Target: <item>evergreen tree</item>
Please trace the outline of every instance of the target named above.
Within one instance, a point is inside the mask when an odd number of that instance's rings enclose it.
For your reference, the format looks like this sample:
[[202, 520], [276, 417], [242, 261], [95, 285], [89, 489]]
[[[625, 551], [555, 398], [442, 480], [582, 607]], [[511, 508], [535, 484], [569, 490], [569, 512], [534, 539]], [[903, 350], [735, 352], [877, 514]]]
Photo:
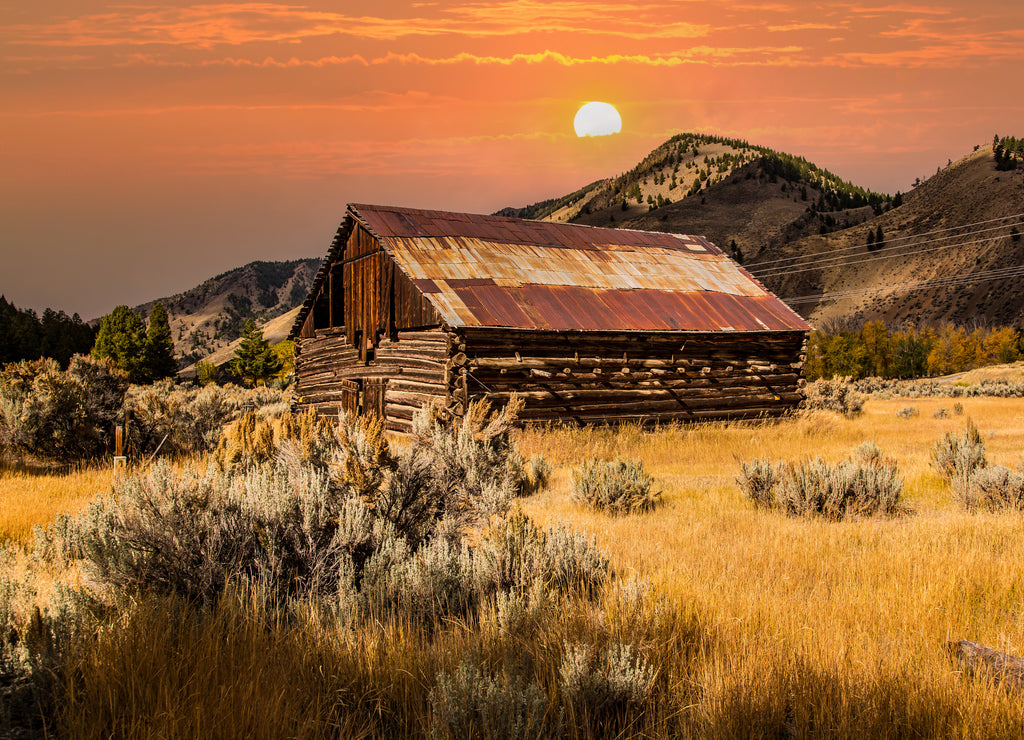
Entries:
[[145, 346], [145, 363], [149, 376], [153, 380], [175, 376], [177, 368], [174, 358], [174, 346], [166, 310], [161, 302], [157, 302], [150, 314]]
[[879, 225], [876, 232], [875, 239], [875, 250], [881, 250], [885, 245], [884, 236], [883, 231], [881, 225]]
[[875, 243], [875, 238], [874, 231], [869, 228], [867, 238], [867, 250], [870, 252], [876, 250]]
[[62, 368], [67, 368], [73, 355], [87, 353], [92, 349], [95, 338], [95, 331], [81, 320], [78, 314], [68, 318], [66, 313], [46, 308], [41, 319], [31, 310], [20, 310], [6, 300], [4, 296], [0, 296], [0, 365], [11, 362], [49, 357], [56, 360]]
[[31, 310], [20, 311], [13, 303], [7, 303], [5, 296], [0, 296], [0, 365], [25, 359], [36, 359], [40, 358], [40, 326], [35, 312]]
[[901, 192], [897, 191], [897, 192], [893, 199], [892, 204], [892, 208], [897, 208], [903, 205], [903, 196]]
[[244, 327], [241, 342], [235, 352], [236, 356], [231, 365], [233, 373], [237, 376], [247, 385], [251, 386], [260, 382], [264, 382], [278, 372], [281, 368], [281, 362], [272, 350], [268, 342], [263, 338], [262, 331], [255, 323], [252, 318], [248, 318]]
[[116, 306], [111, 314], [103, 317], [92, 353], [93, 357], [110, 359], [121, 369], [127, 373], [130, 381], [134, 383], [147, 383], [149, 379], [144, 353], [146, 346], [145, 328], [140, 318], [126, 305]]
[[735, 239], [733, 239], [730, 244], [730, 248], [734, 258], [738, 264], [743, 264], [744, 258], [741, 248], [736, 243]]
[[204, 386], [218, 383], [220, 374], [218, 368], [213, 362], [202, 360], [196, 364], [197, 381]]

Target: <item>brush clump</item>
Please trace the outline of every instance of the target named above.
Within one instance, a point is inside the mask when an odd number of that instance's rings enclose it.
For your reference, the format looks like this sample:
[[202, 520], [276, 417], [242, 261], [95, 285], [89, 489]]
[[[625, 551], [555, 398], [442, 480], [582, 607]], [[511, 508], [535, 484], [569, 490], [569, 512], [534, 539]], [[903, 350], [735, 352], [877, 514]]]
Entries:
[[824, 410], [836, 412], [848, 417], [853, 417], [858, 415], [862, 412], [865, 401], [865, 396], [855, 391], [850, 377], [841, 377], [837, 376], [830, 379], [821, 379], [807, 384], [804, 389], [804, 399], [801, 403], [801, 408], [812, 410]]
[[622, 515], [650, 511], [660, 502], [661, 492], [653, 488], [654, 480], [645, 470], [640, 460], [624, 460], [604, 461], [591, 458], [574, 471], [571, 498], [578, 503], [615, 515]]
[[903, 480], [894, 461], [884, 457], [876, 444], [866, 443], [857, 448], [853, 459], [831, 464], [820, 458], [794, 463], [784, 463], [763, 459], [741, 462], [741, 475], [736, 479], [742, 492], [760, 508], [778, 509], [798, 516], [819, 516], [833, 520], [878, 514], [891, 516], [905, 513], [906, 507], [902, 502]]

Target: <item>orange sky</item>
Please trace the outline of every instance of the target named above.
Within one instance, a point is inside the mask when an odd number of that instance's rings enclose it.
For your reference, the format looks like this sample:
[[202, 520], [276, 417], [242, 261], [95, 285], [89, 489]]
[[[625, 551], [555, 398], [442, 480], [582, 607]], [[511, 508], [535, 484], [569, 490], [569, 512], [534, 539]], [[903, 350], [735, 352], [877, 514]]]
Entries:
[[[666, 138], [681, 131], [717, 132], [799, 154], [865, 187], [894, 193], [998, 134], [1024, 135], [1024, 4], [1017, 0], [858, 2], [675, 0], [654, 3], [511, 0], [507, 2], [243, 3], [146, 5], [87, 0], [0, 3], [0, 217], [4, 226], [0, 254], [0, 291], [22, 308], [51, 306], [92, 318], [120, 303], [133, 304], [182, 290], [248, 260], [323, 256], [349, 200], [484, 212], [564, 194], [593, 180], [625, 171]], [[622, 112], [622, 134], [580, 141], [572, 131], [574, 111], [589, 99], [610, 102]]]

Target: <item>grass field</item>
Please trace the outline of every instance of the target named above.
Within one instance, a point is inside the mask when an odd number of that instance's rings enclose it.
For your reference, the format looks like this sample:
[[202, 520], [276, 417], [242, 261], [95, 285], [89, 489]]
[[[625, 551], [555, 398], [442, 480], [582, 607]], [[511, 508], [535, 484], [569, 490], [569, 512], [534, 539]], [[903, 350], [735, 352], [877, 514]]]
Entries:
[[[930, 447], [947, 431], [961, 432], [969, 415], [983, 433], [990, 461], [1017, 466], [1024, 448], [1024, 401], [979, 398], [963, 400], [964, 416], [954, 416], [950, 399], [870, 400], [861, 416], [852, 420], [826, 411], [763, 425], [714, 425], [646, 434], [634, 429], [526, 433], [521, 442], [524, 452], [543, 454], [559, 467], [553, 488], [527, 501], [526, 511], [536, 519], [565, 519], [596, 534], [620, 566], [655, 584], [658, 591], [693, 605], [718, 634], [716, 651], [704, 667], [705, 711], [740, 697], [755, 704], [772, 700], [764, 694], [780, 671], [810, 671], [818, 678], [794, 684], [814, 693], [804, 706], [828, 707], [830, 726], [815, 725], [826, 734], [890, 733], [860, 723], [878, 707], [858, 706], [858, 701], [891, 702], [892, 735], [911, 724], [909, 713], [936, 711], [930, 732], [986, 736], [981, 707], [997, 708], [1005, 721], [1018, 726], [1024, 717], [1021, 704], [959, 676], [945, 651], [948, 640], [969, 639], [1015, 654], [1024, 654], [1024, 519], [1017, 513], [969, 514], [952, 503], [949, 487], [929, 466]], [[913, 514], [895, 519], [874, 518], [839, 522], [819, 521], [756, 510], [742, 497], [735, 482], [739, 460], [765, 456], [790, 461], [816, 456], [839, 461], [869, 440], [898, 461]], [[650, 514], [615, 519], [581, 510], [568, 501], [571, 464], [590, 454], [639, 456], [664, 488], [665, 507]], [[909, 404], [917, 407], [921, 415], [903, 419], [895, 412]], [[932, 416], [939, 407], [951, 411], [947, 419]]]
[[[80, 684], [69, 700], [66, 726], [82, 737], [114, 734], [304, 736], [377, 734], [399, 735], [426, 730], [405, 720], [362, 727], [358, 711], [401, 716], [425, 711], [427, 691], [439, 667], [457, 666], [459, 653], [490, 659], [513, 649], [543, 655], [578, 633], [589, 639], [628, 638], [659, 668], [657, 708], [642, 726], [615, 730], [625, 736], [1005, 737], [1024, 734], [1024, 703], [1013, 693], [961, 673], [947, 655], [947, 641], [965, 638], [1018, 655], [1024, 652], [1024, 515], [964, 512], [952, 501], [948, 484], [929, 467], [930, 448], [946, 431], [962, 431], [970, 416], [986, 442], [989, 461], [1017, 466], [1024, 448], [1024, 399], [968, 398], [962, 416], [952, 414], [953, 399], [871, 400], [857, 419], [822, 411], [759, 424], [718, 424], [660, 429], [527, 429], [518, 436], [523, 455], [542, 454], [556, 467], [550, 487], [521, 504], [535, 521], [563, 520], [596, 536], [620, 575], [650, 582], [653, 596], [640, 617], [627, 618], [612, 604], [598, 620], [569, 608], [563, 619], [518, 636], [478, 636], [463, 624], [427, 636], [397, 625], [380, 625], [359, 639], [310, 615], [283, 627], [238, 599], [219, 607], [223, 613], [204, 628], [164, 604], [141, 605], [78, 658]], [[735, 485], [740, 461], [762, 456], [789, 461], [818, 456], [834, 461], [846, 458], [864, 441], [873, 441], [899, 464], [912, 513], [901, 517], [831, 522], [754, 509]], [[588, 456], [640, 458], [663, 491], [664, 504], [652, 513], [617, 518], [583, 509], [569, 501], [572, 467]], [[26, 543], [32, 522], [45, 522], [55, 511], [82, 505], [110, 482], [108, 469], [53, 476], [4, 473], [0, 479], [0, 537]], [[895, 412], [910, 404], [921, 414], [901, 419]], [[670, 617], [652, 617], [662, 596]], [[951, 412], [945, 419], [932, 416], [942, 406]]]
[[79, 467], [67, 472], [56, 473], [30, 468], [0, 469], [0, 542], [11, 542], [26, 546], [31, 542], [34, 525], [48, 523], [60, 512], [78, 510], [98, 494], [111, 491], [112, 468], [103, 464], [90, 467]]

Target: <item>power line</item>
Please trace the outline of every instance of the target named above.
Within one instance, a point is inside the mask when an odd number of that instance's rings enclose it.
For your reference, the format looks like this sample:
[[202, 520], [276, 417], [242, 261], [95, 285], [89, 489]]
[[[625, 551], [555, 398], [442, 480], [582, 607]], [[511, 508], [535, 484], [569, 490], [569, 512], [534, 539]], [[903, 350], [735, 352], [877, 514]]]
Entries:
[[788, 304], [801, 304], [819, 300], [834, 299], [859, 295], [867, 295], [889, 291], [896, 292], [903, 292], [938, 287], [948, 287], [1024, 276], [1024, 264], [1009, 267], [967, 274], [935, 278], [914, 283], [891, 284], [879, 287], [851, 289], [843, 291], [829, 291], [782, 299]]
[[[1001, 221], [1005, 221], [1013, 219], [1024, 218], [1024, 212], [1012, 215], [962, 224], [957, 226], [943, 228], [901, 237], [893, 237], [885, 241], [892, 243], [918, 239], [936, 234], [984, 225]], [[866, 248], [868, 244], [858, 244], [817, 253], [814, 257], [820, 257], [831, 254]], [[798, 261], [804, 258], [803, 254], [786, 257], [782, 257], [757, 263], [757, 268], [781, 262], [792, 261]], [[946, 238], [955, 238], [963, 235], [952, 235]]]
[[[905, 253], [898, 256], [905, 257], [947, 249], [972, 245], [1001, 240], [1008, 237], [1006, 235], [999, 236], [966, 242], [961, 242], [933, 247]], [[831, 267], [848, 266], [881, 260], [890, 259], [897, 255], [881, 255], [883, 256], [865, 257], [864, 259], [846, 262], [835, 265], [828, 265], [824, 267]], [[794, 274], [826, 268], [815, 266], [811, 266], [798, 269], [785, 270], [783, 274]], [[758, 278], [762, 275], [756, 275]], [[774, 273], [770, 275], [774, 277]]]
[[[887, 259], [894, 256], [905, 256], [921, 252], [912, 252], [898, 251], [938, 242], [967, 237], [1007, 228], [1006, 224], [953, 235], [948, 235], [934, 239], [899, 245], [888, 245], [871, 253], [871, 257], [867, 261], [875, 259]], [[798, 264], [774, 268], [765, 271], [757, 270], [750, 270], [756, 277], [769, 277], [774, 275], [840, 266], [847, 260], [861, 255], [852, 254], [843, 256], [814, 258]], [[943, 245], [926, 251], [970, 244], [980, 242], [960, 242]], [[1009, 232], [996, 238], [1000, 239], [1010, 235]], [[855, 262], [845, 262], [849, 264], [858, 264]], [[799, 270], [791, 269], [800, 266]]]

